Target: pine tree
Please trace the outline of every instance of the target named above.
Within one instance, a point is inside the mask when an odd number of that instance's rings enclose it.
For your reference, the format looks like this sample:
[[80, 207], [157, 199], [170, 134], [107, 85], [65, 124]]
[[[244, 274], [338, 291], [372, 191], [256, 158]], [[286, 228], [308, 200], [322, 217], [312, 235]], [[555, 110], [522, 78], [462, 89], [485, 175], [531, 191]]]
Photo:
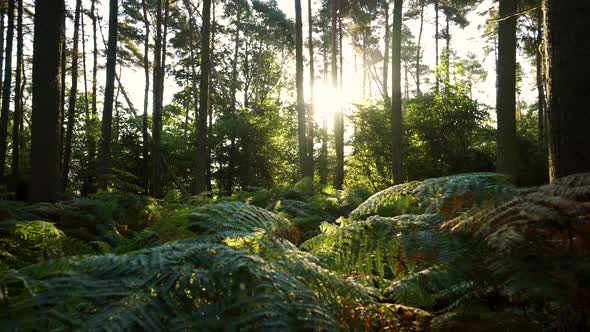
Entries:
[[590, 30], [590, 21], [586, 15], [590, 10], [590, 0], [572, 1], [543, 0], [545, 48], [545, 64], [547, 100], [547, 110], [549, 117], [549, 149], [550, 159], [549, 168], [551, 181], [571, 174], [590, 171], [590, 138], [587, 127], [590, 122], [590, 86], [586, 83], [590, 75], [590, 40], [587, 35]]
[[392, 87], [392, 100], [391, 104], [392, 110], [391, 114], [392, 126], [392, 171], [395, 184], [400, 184], [404, 182], [402, 148], [402, 107], [401, 84], [401, 46], [402, 38], [401, 34], [402, 30], [402, 10], [403, 0], [394, 0], [393, 29], [392, 56], [393, 58], [392, 73], [393, 82]]
[[204, 0], [202, 13], [203, 21], [201, 29], [201, 69], [199, 105], [197, 135], [197, 143], [195, 175], [195, 194], [199, 194], [207, 190], [207, 171], [209, 159], [208, 156], [208, 145], [207, 124], [209, 93], [210, 52], [211, 22], [211, 0]]
[[514, 181], [516, 181], [516, 91], [516, 18], [514, 15], [516, 12], [516, 0], [500, 0], [499, 5], [499, 12], [500, 18], [498, 30], [497, 98], [497, 153], [496, 170], [500, 173], [504, 173], [512, 176]]
[[35, 1], [35, 12], [44, 14], [34, 16], [33, 79], [32, 122], [31, 135], [31, 184], [30, 197], [33, 202], [39, 202], [44, 201], [53, 202], [58, 199], [60, 177], [59, 166], [59, 137], [58, 120], [60, 103], [61, 75], [61, 56], [65, 26], [64, 27], [65, 5], [64, 0], [56, 0], [52, 1]]
[[116, 73], [117, 55], [118, 11], [118, 0], [110, 0], [109, 21], [109, 28], [107, 50], [106, 79], [105, 92], [105, 99], [102, 117], [101, 142], [100, 151], [100, 173], [100, 188], [106, 191], [111, 180], [111, 169], [112, 133], [112, 122], [114, 98], [114, 85]]

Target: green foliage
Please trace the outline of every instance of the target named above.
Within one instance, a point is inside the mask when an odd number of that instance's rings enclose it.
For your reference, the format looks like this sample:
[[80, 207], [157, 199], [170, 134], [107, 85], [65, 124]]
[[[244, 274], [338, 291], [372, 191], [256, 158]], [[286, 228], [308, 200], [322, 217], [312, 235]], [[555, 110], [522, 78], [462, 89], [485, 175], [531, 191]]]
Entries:
[[[407, 101], [404, 113], [404, 166], [408, 180], [420, 180], [428, 178], [461, 173], [485, 171], [490, 171], [494, 169], [495, 140], [494, 131], [488, 124], [488, 109], [469, 97], [464, 87], [450, 85], [439, 93], [425, 94]], [[347, 160], [347, 184], [361, 185], [376, 191], [382, 190], [392, 185], [390, 111], [388, 106], [382, 102], [376, 103], [358, 104], [351, 118], [353, 126], [352, 154]]]
[[501, 174], [491, 173], [470, 173], [430, 179], [420, 182], [411, 182], [391, 187], [374, 195], [351, 212], [350, 218], [358, 220], [371, 215], [390, 216], [412, 213], [424, 213], [437, 214], [448, 220], [470, 209], [476, 205], [492, 204], [496, 206], [522, 192], [523, 191], [510, 184], [509, 177]]
[[[589, 291], [584, 282], [590, 277], [590, 264], [587, 259], [589, 174], [574, 175], [534, 190], [513, 187], [506, 176], [492, 173], [471, 173], [417, 181], [389, 188], [367, 199], [345, 218], [333, 219], [368, 192], [362, 185], [339, 192], [324, 188], [311, 193], [303, 185], [237, 193], [232, 198], [198, 197], [159, 202], [138, 196], [104, 193], [90, 199], [30, 206], [5, 204], [10, 217], [31, 215], [45, 216], [58, 222], [0, 221], [0, 311], [0, 329], [89, 330], [179, 330], [194, 329], [217, 330], [374, 330], [409, 325], [416, 330], [432, 317], [420, 310], [397, 305], [409, 305], [445, 315], [486, 306], [502, 314], [521, 308], [546, 327], [566, 320], [571, 326], [582, 327]], [[75, 220], [79, 220], [80, 227], [112, 236], [108, 242], [69, 237]], [[243, 202], [257, 202], [261, 207]]]

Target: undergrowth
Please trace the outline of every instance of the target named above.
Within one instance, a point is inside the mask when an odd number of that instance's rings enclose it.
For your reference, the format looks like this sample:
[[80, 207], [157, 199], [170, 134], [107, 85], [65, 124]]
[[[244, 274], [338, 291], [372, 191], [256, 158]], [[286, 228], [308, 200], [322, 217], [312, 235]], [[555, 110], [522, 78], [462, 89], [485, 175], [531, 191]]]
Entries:
[[328, 188], [312, 188], [305, 180], [295, 186], [236, 193], [232, 197], [200, 196], [181, 199], [177, 194], [160, 201], [136, 195], [107, 193], [60, 203], [31, 205], [0, 201], [0, 300], [0, 330], [138, 330], [152, 331], [193, 330], [307, 330], [313, 331], [350, 330], [364, 331], [381, 330], [408, 331], [448, 325], [448, 319], [459, 325], [459, 317], [470, 317], [469, 310], [480, 307], [498, 313], [498, 317], [517, 316], [539, 328], [578, 331], [588, 327], [590, 289], [584, 281], [590, 280], [590, 174], [575, 175], [536, 189], [523, 189], [512, 186], [506, 176], [490, 173], [472, 173], [433, 179], [394, 186], [370, 197], [362, 190], [335, 191]]

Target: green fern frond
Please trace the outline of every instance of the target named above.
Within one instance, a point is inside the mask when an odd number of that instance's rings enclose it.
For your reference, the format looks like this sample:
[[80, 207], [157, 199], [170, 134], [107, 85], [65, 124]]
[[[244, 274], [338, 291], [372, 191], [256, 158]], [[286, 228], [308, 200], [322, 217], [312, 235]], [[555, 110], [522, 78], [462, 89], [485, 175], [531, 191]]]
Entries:
[[294, 277], [279, 271], [276, 267], [258, 257], [224, 246], [189, 240], [144, 250], [121, 256], [105, 255], [63, 259], [30, 266], [17, 271], [9, 271], [0, 275], [0, 284], [4, 295], [0, 302], [0, 328], [8, 330], [47, 327], [57, 330], [67, 329], [120, 331], [141, 329], [147, 331], [176, 330], [214, 330], [218, 329], [241, 330], [338, 330], [340, 326], [332, 312], [305, 283]]
[[287, 219], [279, 216], [267, 210], [254, 206], [239, 202], [225, 202], [196, 209], [187, 213], [190, 228], [192, 228], [199, 234], [201, 239], [209, 238], [215, 241], [219, 241], [230, 238], [249, 236], [257, 232], [263, 232], [266, 234], [275, 234], [280, 235], [282, 231], [289, 229], [292, 223]]
[[421, 213], [432, 214], [438, 214], [447, 220], [463, 213], [477, 205], [487, 203], [496, 206], [523, 192], [509, 183], [509, 177], [501, 174], [491, 173], [468, 173], [424, 180], [420, 182], [416, 181], [391, 187], [372, 196], [349, 215], [351, 219], [359, 220], [372, 215], [389, 216], [394, 216], [402, 214], [417, 214]]

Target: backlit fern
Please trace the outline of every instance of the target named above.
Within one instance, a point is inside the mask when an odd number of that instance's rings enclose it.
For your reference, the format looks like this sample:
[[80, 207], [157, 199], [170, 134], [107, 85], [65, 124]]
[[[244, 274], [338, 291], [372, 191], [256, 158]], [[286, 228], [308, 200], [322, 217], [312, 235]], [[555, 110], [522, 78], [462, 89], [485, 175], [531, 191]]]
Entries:
[[492, 252], [487, 261], [490, 269], [508, 294], [521, 294], [531, 299], [555, 300], [564, 303], [576, 303], [584, 307], [588, 305], [590, 290], [583, 280], [590, 280], [590, 262], [588, 258], [590, 251], [590, 180], [590, 174], [578, 174], [558, 180], [524, 196], [516, 198], [493, 210], [459, 217], [446, 223], [445, 228], [453, 232], [482, 238]]
[[446, 219], [450, 219], [466, 211], [477, 204], [491, 203], [496, 205], [507, 200], [522, 192], [510, 184], [507, 176], [494, 173], [471, 173], [450, 176], [406, 183], [389, 188], [374, 195], [352, 212], [350, 218], [359, 220], [372, 215], [392, 216], [411, 213], [418, 214], [422, 213], [437, 214]]

